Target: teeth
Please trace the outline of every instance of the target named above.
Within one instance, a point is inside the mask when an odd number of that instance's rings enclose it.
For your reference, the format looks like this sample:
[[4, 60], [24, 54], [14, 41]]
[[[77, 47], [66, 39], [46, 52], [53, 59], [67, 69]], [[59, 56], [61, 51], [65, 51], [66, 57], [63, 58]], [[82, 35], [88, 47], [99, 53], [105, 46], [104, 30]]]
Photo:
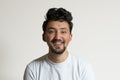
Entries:
[[55, 45], [61, 45], [63, 43], [59, 41], [58, 42], [54, 42]]
[[63, 44], [61, 42], [57, 42], [54, 44]]

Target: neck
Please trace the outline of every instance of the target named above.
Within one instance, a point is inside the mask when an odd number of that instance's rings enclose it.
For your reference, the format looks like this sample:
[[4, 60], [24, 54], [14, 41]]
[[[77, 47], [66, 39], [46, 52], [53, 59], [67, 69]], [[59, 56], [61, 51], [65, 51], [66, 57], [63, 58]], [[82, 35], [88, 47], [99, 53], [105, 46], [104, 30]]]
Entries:
[[48, 54], [48, 58], [52, 61], [56, 63], [59, 63], [65, 61], [68, 56], [68, 52], [66, 50], [64, 53], [60, 54], [56, 54], [49, 52]]

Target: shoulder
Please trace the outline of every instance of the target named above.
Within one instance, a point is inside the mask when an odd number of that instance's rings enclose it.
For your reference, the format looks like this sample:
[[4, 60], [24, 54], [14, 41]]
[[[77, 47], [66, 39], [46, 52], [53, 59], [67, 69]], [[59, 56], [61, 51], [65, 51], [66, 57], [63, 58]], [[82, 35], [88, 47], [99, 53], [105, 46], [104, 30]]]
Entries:
[[42, 66], [42, 63], [43, 65], [46, 61], [46, 55], [44, 55], [40, 57], [31, 61], [32, 62], [28, 63], [27, 68], [30, 68], [35, 69], [41, 66]]
[[90, 62], [90, 61], [87, 60], [79, 56], [76, 56], [72, 55], [71, 58], [72, 63], [78, 67], [76, 68], [79, 68], [81, 70], [85, 70], [91, 68], [92, 66]]
[[74, 61], [74, 65], [76, 65], [76, 68], [82, 79], [89, 80], [94, 80], [94, 74], [92, 66], [90, 62], [82, 58], [77, 56], [78, 57], [74, 56], [72, 57]]
[[71, 55], [71, 60], [78, 64], [82, 65], [89, 64], [89, 62], [83, 58], [79, 56], [77, 56]]

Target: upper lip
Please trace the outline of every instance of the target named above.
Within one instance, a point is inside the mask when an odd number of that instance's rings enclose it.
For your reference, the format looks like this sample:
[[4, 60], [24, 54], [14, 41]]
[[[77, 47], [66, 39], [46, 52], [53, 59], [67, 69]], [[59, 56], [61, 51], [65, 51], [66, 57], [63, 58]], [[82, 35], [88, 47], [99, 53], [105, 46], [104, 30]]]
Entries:
[[51, 41], [53, 42], [51, 43], [64, 43], [62, 42], [64, 41], [55, 39]]
[[60, 45], [64, 43], [64, 41], [60, 40], [52, 40], [52, 43], [57, 46], [58, 45]]

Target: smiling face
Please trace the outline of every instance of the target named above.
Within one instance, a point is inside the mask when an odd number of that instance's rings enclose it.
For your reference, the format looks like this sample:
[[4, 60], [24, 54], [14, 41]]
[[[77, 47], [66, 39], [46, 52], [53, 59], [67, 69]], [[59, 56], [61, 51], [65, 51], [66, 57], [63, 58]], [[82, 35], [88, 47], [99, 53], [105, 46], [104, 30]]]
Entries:
[[46, 30], [43, 35], [43, 38], [46, 43], [47, 41], [47, 43], [49, 47], [49, 52], [51, 53], [60, 54], [64, 53], [64, 52], [66, 49], [72, 37], [70, 32], [69, 25], [66, 21], [49, 21], [47, 25]]

